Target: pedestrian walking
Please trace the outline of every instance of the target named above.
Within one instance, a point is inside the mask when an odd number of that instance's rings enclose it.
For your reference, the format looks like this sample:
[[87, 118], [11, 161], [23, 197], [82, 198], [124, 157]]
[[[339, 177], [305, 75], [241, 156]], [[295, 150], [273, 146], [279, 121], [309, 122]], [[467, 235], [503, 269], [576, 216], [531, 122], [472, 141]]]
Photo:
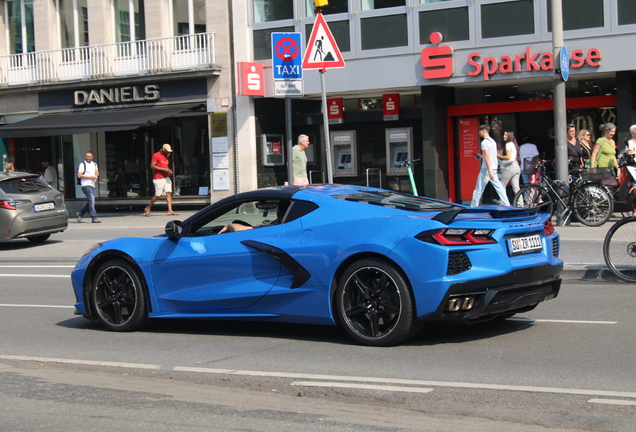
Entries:
[[305, 151], [310, 144], [308, 135], [300, 134], [297, 145], [292, 148], [293, 176], [293, 185], [307, 185], [309, 184], [307, 172], [307, 157]]
[[89, 151], [85, 153], [85, 161], [79, 164], [77, 176], [80, 181], [81, 188], [87, 199], [87, 203], [76, 215], [78, 223], [82, 223], [82, 218], [88, 211], [90, 214], [92, 219], [92, 223], [102, 223], [97, 217], [95, 206], [95, 185], [99, 175], [98, 165], [93, 160], [93, 153]]
[[147, 216], [151, 216], [151, 210], [153, 205], [161, 196], [165, 195], [168, 209], [167, 215], [179, 215], [172, 208], [172, 184], [171, 177], [173, 173], [169, 166], [169, 156], [173, 151], [169, 144], [163, 144], [162, 148], [157, 152], [153, 154], [151, 161], [151, 168], [153, 171], [153, 182], [155, 189], [155, 193], [146, 209], [145, 207], [144, 214]]
[[484, 124], [479, 126], [479, 135], [482, 139], [481, 146], [482, 153], [481, 158], [481, 168], [477, 180], [471, 203], [471, 207], [478, 207], [484, 190], [489, 181], [492, 184], [499, 197], [501, 204], [506, 206], [510, 206], [505, 190], [497, 175], [498, 162], [497, 155], [497, 144], [489, 135], [490, 129], [490, 125]]
[[520, 190], [519, 182], [520, 178], [519, 153], [519, 148], [513, 131], [505, 131], [503, 136], [505, 143], [505, 147], [504, 154], [502, 155], [497, 154], [498, 159], [500, 159], [504, 168], [501, 178], [501, 182], [504, 187], [505, 188], [510, 181], [510, 183], [515, 194]]

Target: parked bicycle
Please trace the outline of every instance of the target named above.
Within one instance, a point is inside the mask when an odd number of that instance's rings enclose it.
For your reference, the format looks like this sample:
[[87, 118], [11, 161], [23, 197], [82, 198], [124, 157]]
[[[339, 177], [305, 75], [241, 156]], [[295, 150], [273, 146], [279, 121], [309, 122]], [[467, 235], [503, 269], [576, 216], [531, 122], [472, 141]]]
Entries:
[[636, 217], [628, 217], [620, 220], [612, 226], [605, 236], [603, 247], [603, 253], [605, 262], [610, 271], [619, 279], [628, 282], [636, 283]]
[[535, 164], [540, 177], [539, 183], [526, 185], [515, 194], [512, 205], [519, 207], [535, 207], [547, 203], [552, 203], [552, 216], [556, 215], [556, 204], [560, 204], [562, 211], [558, 216], [561, 223], [566, 224], [573, 214], [582, 223], [589, 226], [599, 226], [603, 224], [611, 217], [613, 210], [613, 198], [600, 182], [587, 179], [582, 169], [577, 168], [573, 170], [575, 175], [571, 176], [569, 186], [558, 180], [554, 180], [545, 174], [545, 161], [539, 161]]

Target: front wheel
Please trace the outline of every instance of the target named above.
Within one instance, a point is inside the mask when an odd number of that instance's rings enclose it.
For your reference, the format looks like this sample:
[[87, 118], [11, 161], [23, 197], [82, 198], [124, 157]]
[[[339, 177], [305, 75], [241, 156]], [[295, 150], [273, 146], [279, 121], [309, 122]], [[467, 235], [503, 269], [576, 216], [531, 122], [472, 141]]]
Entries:
[[100, 266], [93, 281], [93, 287], [91, 291], [91, 298], [92, 306], [102, 324], [111, 331], [133, 331], [139, 329], [147, 319], [147, 311], [145, 291], [136, 270], [124, 260], [118, 259], [113, 259]]
[[340, 279], [337, 292], [337, 310], [340, 321], [349, 335], [360, 344], [372, 346], [389, 346], [398, 344], [417, 334], [417, 330], [421, 328], [415, 316], [412, 296], [408, 283], [403, 275], [394, 265], [382, 260], [370, 258], [358, 261], [349, 266]]
[[590, 226], [601, 226], [610, 218], [613, 212], [614, 204], [612, 196], [602, 187], [594, 184], [588, 184], [576, 191], [573, 201], [573, 212], [577, 219], [584, 224]]
[[610, 271], [619, 279], [628, 282], [636, 283], [636, 217], [629, 217], [621, 220], [612, 226], [605, 237], [603, 247], [603, 253], [605, 262]]
[[512, 206], [529, 208], [530, 207], [537, 207], [550, 202], [552, 204], [551, 209], [552, 215], [554, 215], [556, 211], [556, 207], [553, 203], [553, 200], [544, 188], [537, 184], [531, 184], [523, 187], [516, 193], [513, 199]]

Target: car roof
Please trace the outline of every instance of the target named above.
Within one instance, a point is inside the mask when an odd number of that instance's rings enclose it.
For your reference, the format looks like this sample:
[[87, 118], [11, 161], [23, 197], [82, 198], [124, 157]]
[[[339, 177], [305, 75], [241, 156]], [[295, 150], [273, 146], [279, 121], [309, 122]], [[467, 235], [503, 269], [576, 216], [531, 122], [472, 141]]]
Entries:
[[21, 178], [38, 178], [38, 174], [35, 174], [26, 172], [4, 171], [5, 172], [0, 172], [0, 182], [12, 179]]

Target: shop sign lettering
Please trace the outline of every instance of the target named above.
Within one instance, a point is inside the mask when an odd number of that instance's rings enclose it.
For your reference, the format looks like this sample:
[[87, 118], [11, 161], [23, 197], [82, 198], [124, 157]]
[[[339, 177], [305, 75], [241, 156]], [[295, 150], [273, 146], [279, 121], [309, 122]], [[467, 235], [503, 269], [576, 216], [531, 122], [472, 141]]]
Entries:
[[86, 106], [94, 104], [99, 105], [134, 102], [155, 101], [160, 99], [159, 85], [145, 85], [142, 90], [136, 86], [122, 87], [118, 88], [94, 89], [87, 91], [80, 90], [74, 92], [74, 104], [77, 106]]
[[[484, 81], [488, 81], [492, 75], [498, 73], [505, 74], [554, 69], [554, 62], [553, 53], [549, 52], [541, 53], [532, 51], [532, 47], [526, 47], [524, 52], [514, 56], [488, 57], [483, 58], [479, 52], [470, 53], [467, 57], [467, 62], [470, 68], [466, 75], [471, 76], [482, 76]], [[434, 46], [425, 48], [421, 52], [422, 77], [426, 79], [448, 78], [454, 74], [453, 62], [454, 50], [447, 46]], [[593, 67], [600, 67], [601, 53], [600, 49], [592, 48], [585, 53], [581, 50], [574, 50], [570, 57], [570, 68], [576, 69], [587, 65]], [[435, 32], [430, 35], [430, 44], [439, 45], [442, 41], [441, 33]]]

